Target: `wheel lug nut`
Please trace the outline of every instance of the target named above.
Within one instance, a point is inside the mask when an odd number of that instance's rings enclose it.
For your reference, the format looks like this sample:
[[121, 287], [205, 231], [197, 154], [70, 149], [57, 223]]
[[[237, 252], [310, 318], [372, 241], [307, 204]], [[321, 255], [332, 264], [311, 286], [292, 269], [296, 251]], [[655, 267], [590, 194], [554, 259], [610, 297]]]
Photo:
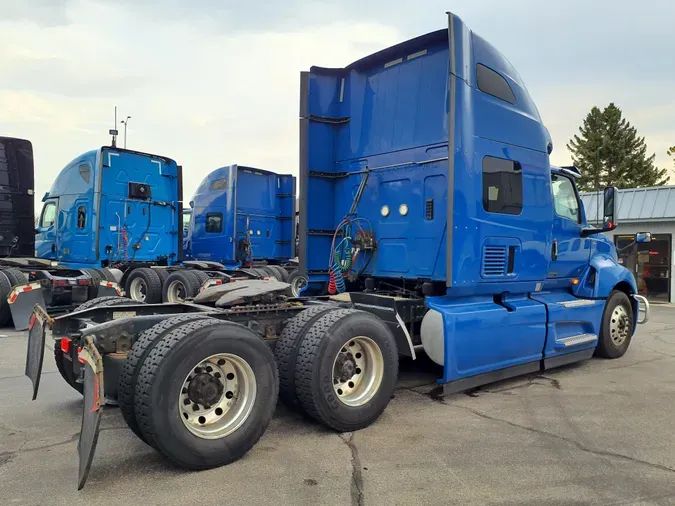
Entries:
[[198, 411], [199, 409], [199, 408], [198, 404], [193, 404], [192, 409], [194, 411]]

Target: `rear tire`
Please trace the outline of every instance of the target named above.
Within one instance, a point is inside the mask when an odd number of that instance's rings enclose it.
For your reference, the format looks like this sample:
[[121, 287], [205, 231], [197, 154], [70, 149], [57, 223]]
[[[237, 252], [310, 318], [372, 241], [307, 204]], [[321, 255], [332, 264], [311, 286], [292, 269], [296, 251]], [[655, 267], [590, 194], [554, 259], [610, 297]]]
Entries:
[[69, 360], [65, 359], [63, 352], [60, 347], [61, 340], [56, 340], [54, 347], [54, 357], [58, 371], [62, 377], [70, 386], [81, 394], [83, 394], [83, 384], [76, 381], [75, 375], [72, 364]]
[[276, 281], [281, 281], [280, 277], [279, 279], [279, 274], [269, 266], [266, 266], [259, 269], [264, 272], [265, 272], [266, 276], [272, 279], [272, 278], [278, 280]]
[[197, 270], [192, 270], [191, 272], [195, 275], [196, 275], [199, 280], [200, 284], [200, 289], [202, 284], [209, 279], [209, 276], [205, 272]]
[[283, 282], [287, 282], [288, 278], [288, 272], [283, 268], [277, 265], [269, 265], [268, 268], [274, 271], [277, 275], [276, 277], [279, 281]]
[[197, 295], [201, 286], [200, 279], [195, 273], [189, 270], [181, 270], [171, 273], [164, 283], [162, 291], [162, 300], [165, 302], [181, 302]]
[[135, 269], [130, 273], [126, 280], [125, 291], [126, 296], [134, 300], [151, 304], [162, 303], [162, 283], [160, 278], [154, 269], [145, 267]]
[[123, 306], [125, 305], [144, 304], [141, 302], [132, 300], [128, 298], [119, 296], [105, 296], [89, 300], [80, 305], [76, 307], [76, 311], [80, 311], [91, 308], [96, 307]]
[[307, 278], [299, 273], [297, 269], [291, 272], [288, 278], [287, 282], [291, 285], [285, 292], [287, 296], [294, 297], [298, 297], [302, 295], [301, 290], [307, 287], [308, 282]]
[[[141, 366], [135, 392], [135, 409], [136, 419], [145, 439], [171, 461], [184, 468], [197, 470], [221, 466], [237, 460], [249, 451], [264, 433], [275, 410], [278, 393], [278, 377], [273, 355], [266, 343], [247, 328], [230, 322], [201, 320], [187, 323], [166, 334], [155, 346]], [[233, 370], [223, 376], [228, 366]], [[208, 400], [211, 406], [202, 405]], [[186, 410], [186, 401], [190, 408]]]
[[288, 406], [295, 409], [301, 408], [296, 392], [295, 382], [296, 364], [300, 344], [306, 333], [319, 318], [335, 308], [331, 306], [318, 305], [302, 311], [289, 320], [276, 344], [275, 355], [279, 372], [279, 398]]
[[135, 387], [141, 366], [158, 341], [165, 335], [185, 323], [195, 320], [210, 318], [200, 314], [187, 314], [170, 318], [154, 325], [140, 334], [128, 354], [119, 377], [118, 396], [118, 402], [122, 415], [130, 429], [143, 441], [150, 444], [145, 438], [137, 423], [134, 410], [135, 394]]
[[162, 289], [166, 280], [169, 276], [170, 274], [166, 269], [162, 268], [153, 269], [153, 270], [158, 276], [162, 284]]
[[9, 281], [12, 288], [18, 285], [23, 285], [28, 283], [28, 279], [26, 275], [21, 271], [17, 269], [13, 268], [3, 269], [3, 272]]
[[10, 322], [11, 318], [11, 313], [8, 301], [7, 299], [11, 291], [12, 285], [4, 271], [0, 271], [0, 326], [6, 325]]
[[99, 273], [103, 281], [104, 280], [110, 282], [117, 282], [117, 278], [114, 275], [110, 270], [106, 268], [101, 268], [103, 269], [96, 269]]
[[614, 290], [608, 298], [604, 309], [598, 342], [595, 353], [597, 356], [610, 359], [618, 358], [624, 355], [630, 344], [634, 329], [634, 319], [632, 307], [630, 300], [626, 294], [622, 291]]
[[297, 396], [304, 411], [314, 419], [338, 431], [345, 432], [359, 430], [372, 424], [384, 411], [393, 395], [398, 375], [398, 352], [394, 336], [386, 325], [377, 317], [364, 311], [339, 309], [321, 316], [306, 333], [300, 344], [296, 365], [295, 383]]

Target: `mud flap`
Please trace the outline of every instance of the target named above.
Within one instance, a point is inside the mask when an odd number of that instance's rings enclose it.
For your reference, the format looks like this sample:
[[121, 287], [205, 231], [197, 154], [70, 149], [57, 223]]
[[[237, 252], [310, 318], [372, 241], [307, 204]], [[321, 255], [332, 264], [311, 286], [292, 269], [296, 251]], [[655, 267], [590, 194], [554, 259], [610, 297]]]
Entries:
[[88, 336], [79, 356], [80, 361], [83, 362], [84, 375], [83, 410], [81, 428], [78, 444], [79, 467], [78, 478], [78, 491], [84, 487], [90, 470], [97, 443], [100, 428], [100, 424], [104, 402], [103, 362], [101, 357], [93, 342], [92, 338]]
[[119, 286], [116, 282], [105, 281], [101, 281], [97, 293], [97, 297], [114, 296], [124, 296]]
[[27, 354], [25, 368], [25, 374], [31, 381], [33, 385], [33, 393], [32, 400], [36, 399], [38, 391], [43, 363], [46, 334], [46, 329], [49, 325], [51, 320], [44, 309], [40, 306], [36, 305], [29, 319], [29, 334], [27, 348]]
[[34, 307], [38, 305], [43, 308], [46, 308], [46, 303], [43, 291], [39, 283], [32, 283], [25, 285], [14, 286], [8, 298], [12, 318], [16, 330], [28, 330]]

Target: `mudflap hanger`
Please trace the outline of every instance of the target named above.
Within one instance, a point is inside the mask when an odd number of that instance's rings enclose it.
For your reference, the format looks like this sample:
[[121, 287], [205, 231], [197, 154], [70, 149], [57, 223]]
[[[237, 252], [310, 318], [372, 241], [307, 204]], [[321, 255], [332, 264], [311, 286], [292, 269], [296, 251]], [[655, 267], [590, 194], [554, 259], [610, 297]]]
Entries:
[[86, 482], [91, 466], [98, 439], [102, 414], [102, 408], [104, 404], [104, 386], [102, 358], [95, 346], [91, 336], [87, 336], [78, 358], [84, 365], [84, 388], [83, 409], [80, 434], [78, 445], [79, 466], [78, 471], [78, 490], [82, 489]]
[[43, 365], [46, 332], [47, 326], [51, 327], [52, 320], [43, 307], [38, 304], [36, 304], [30, 317], [28, 326], [29, 330], [25, 368], [25, 375], [32, 381], [33, 389], [32, 400], [36, 400], [40, 382], [41, 373]]
[[[102, 357], [98, 351], [91, 336], [86, 336], [82, 348], [79, 353], [78, 358], [83, 365], [83, 398], [81, 428], [78, 443], [78, 455], [79, 459], [78, 476], [78, 490], [82, 489], [88, 477], [97, 443], [100, 429], [100, 424], [104, 402], [104, 382]], [[30, 317], [25, 374], [31, 380], [33, 387], [32, 400], [36, 399], [39, 387], [43, 363], [47, 328], [52, 328], [54, 321], [40, 305], [36, 304]]]

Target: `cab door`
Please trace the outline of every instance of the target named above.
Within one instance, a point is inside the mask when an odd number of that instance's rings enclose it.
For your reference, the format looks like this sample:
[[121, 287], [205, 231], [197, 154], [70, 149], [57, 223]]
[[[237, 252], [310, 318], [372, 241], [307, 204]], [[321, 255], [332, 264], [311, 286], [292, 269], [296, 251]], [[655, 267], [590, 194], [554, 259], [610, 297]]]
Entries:
[[571, 177], [565, 174], [557, 172], [551, 173], [554, 210], [553, 225], [553, 237], [550, 262], [547, 276], [549, 288], [553, 285], [567, 284], [571, 278], [579, 276], [588, 263], [590, 256], [590, 239], [581, 236], [582, 220], [581, 205], [576, 187]]
[[58, 205], [58, 198], [53, 198], [45, 201], [36, 230], [35, 245], [35, 257], [56, 260], [56, 220]]

